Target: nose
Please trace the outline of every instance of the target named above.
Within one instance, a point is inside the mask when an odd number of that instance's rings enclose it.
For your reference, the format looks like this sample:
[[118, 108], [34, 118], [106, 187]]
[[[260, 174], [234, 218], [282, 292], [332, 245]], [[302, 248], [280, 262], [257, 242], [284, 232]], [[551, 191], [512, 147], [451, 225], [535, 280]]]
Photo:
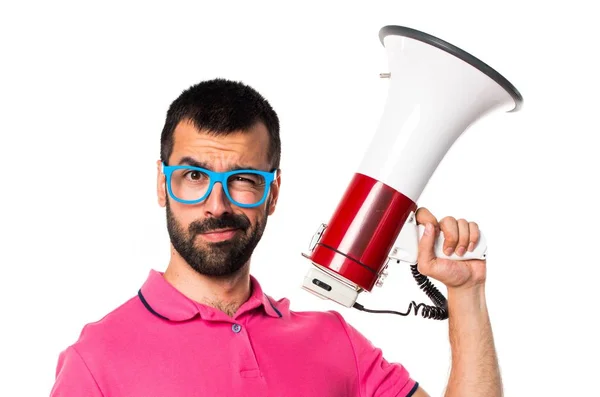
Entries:
[[204, 202], [204, 207], [205, 215], [208, 216], [219, 217], [224, 214], [232, 212], [231, 204], [225, 193], [222, 185], [220, 182], [216, 182], [213, 186], [212, 190], [209, 195]]

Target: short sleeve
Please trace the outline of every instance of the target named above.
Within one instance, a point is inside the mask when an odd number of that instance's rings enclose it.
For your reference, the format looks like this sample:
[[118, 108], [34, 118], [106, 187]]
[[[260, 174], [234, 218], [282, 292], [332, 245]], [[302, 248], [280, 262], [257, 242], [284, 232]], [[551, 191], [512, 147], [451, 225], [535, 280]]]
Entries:
[[334, 311], [345, 329], [355, 355], [358, 374], [358, 379], [361, 397], [405, 397], [412, 396], [418, 387], [418, 383], [410, 377], [410, 374], [404, 366], [398, 363], [389, 363], [383, 356], [381, 349], [376, 347], [362, 334], [356, 329], [346, 322], [340, 314]]
[[84, 361], [74, 347], [70, 346], [59, 355], [56, 371], [56, 377], [55, 382], [51, 391], [50, 397], [102, 397], [103, 395]]

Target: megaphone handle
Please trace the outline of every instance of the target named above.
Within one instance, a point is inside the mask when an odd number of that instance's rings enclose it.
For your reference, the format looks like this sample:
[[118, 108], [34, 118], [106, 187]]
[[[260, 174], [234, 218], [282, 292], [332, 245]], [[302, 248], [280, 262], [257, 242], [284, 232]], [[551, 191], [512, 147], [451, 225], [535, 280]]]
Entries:
[[[464, 255], [460, 256], [454, 253], [449, 256], [443, 252], [444, 241], [445, 241], [443, 232], [440, 233], [435, 243], [434, 250], [436, 257], [441, 258], [455, 260], [459, 261], [460, 260], [478, 259], [482, 260], [486, 259], [487, 249], [487, 244], [484, 236], [480, 231], [480, 236], [478, 241], [474, 248], [472, 252], [466, 251]], [[418, 225], [419, 233], [419, 242], [422, 237], [425, 229], [424, 225]]]
[[[408, 309], [405, 313], [394, 311], [386, 311], [366, 309], [361, 305], [355, 302], [353, 306], [356, 309], [373, 313], [391, 313], [405, 316], [414, 310], [414, 314], [417, 315], [420, 308], [423, 317], [432, 319], [443, 320], [448, 318], [447, 301], [444, 296], [430, 280], [419, 272], [417, 264], [418, 248], [419, 242], [423, 235], [425, 230], [425, 226], [416, 224], [414, 213], [411, 213], [407, 219], [399, 235], [394, 248], [389, 255], [388, 261], [393, 260], [410, 264], [412, 274], [418, 284], [420, 289], [432, 300], [434, 306], [423, 304], [425, 303], [418, 304], [414, 301], [411, 302]], [[481, 232], [479, 239], [472, 252], [466, 252], [463, 256], [459, 256], [454, 253], [449, 256], [443, 253], [443, 246], [445, 241], [443, 232], [442, 231], [436, 239], [434, 247], [434, 252], [437, 257], [451, 260], [486, 259], [487, 245], [485, 238]], [[387, 270], [388, 264], [383, 267], [376, 284], [378, 286], [383, 286], [383, 280], [387, 277]]]
[[[393, 249], [389, 254], [389, 258], [412, 264], [417, 263], [418, 247], [419, 242], [423, 235], [425, 229], [424, 225], [417, 225], [414, 214], [411, 213], [400, 232]], [[462, 257], [454, 253], [448, 256], [443, 252], [444, 238], [443, 232], [440, 233], [436, 240], [434, 247], [434, 253], [439, 258], [449, 259], [453, 260], [486, 259], [487, 249], [487, 243], [483, 234], [480, 230], [480, 237], [472, 252], [467, 251]]]

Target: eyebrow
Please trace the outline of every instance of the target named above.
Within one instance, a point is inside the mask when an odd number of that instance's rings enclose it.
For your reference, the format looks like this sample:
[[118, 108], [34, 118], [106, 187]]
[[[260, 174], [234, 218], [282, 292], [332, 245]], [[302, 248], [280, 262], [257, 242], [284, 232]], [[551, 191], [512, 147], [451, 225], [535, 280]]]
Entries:
[[[214, 171], [206, 162], [200, 161], [188, 156], [184, 156], [179, 160], [178, 165], [188, 165], [196, 167], [201, 168], [207, 169], [211, 171]], [[229, 167], [228, 171], [245, 169], [246, 170], [250, 170], [263, 171], [259, 169], [251, 166], [244, 166], [237, 164], [235, 164]]]

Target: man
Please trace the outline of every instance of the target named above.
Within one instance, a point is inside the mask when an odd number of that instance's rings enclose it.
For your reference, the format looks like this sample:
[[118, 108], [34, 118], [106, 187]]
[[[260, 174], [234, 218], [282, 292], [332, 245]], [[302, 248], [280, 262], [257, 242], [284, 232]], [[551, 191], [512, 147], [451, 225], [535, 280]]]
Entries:
[[[159, 205], [166, 206], [167, 224], [171, 242], [171, 259], [164, 273], [153, 270], [135, 296], [97, 322], [85, 326], [78, 340], [60, 354], [52, 396], [159, 397], [226, 396], [428, 396], [401, 363], [387, 363], [379, 350], [336, 312], [293, 312], [287, 299], [276, 301], [264, 293], [259, 283], [250, 273], [251, 254], [261, 238], [269, 217], [276, 209], [281, 184], [279, 123], [277, 115], [266, 100], [253, 89], [239, 82], [216, 79], [198, 84], [183, 92], [170, 106], [161, 138], [161, 159], [157, 163], [157, 191]], [[479, 233], [476, 223], [447, 217], [439, 221], [425, 208], [419, 208], [417, 222], [428, 225], [419, 247], [419, 272], [442, 281], [448, 288], [450, 341], [452, 348], [452, 369], [446, 392], [447, 396], [501, 396], [501, 383], [484, 295], [485, 261], [454, 262], [435, 258], [433, 248], [436, 233], [442, 230], [446, 238], [445, 248], [461, 255], [478, 241]]]

